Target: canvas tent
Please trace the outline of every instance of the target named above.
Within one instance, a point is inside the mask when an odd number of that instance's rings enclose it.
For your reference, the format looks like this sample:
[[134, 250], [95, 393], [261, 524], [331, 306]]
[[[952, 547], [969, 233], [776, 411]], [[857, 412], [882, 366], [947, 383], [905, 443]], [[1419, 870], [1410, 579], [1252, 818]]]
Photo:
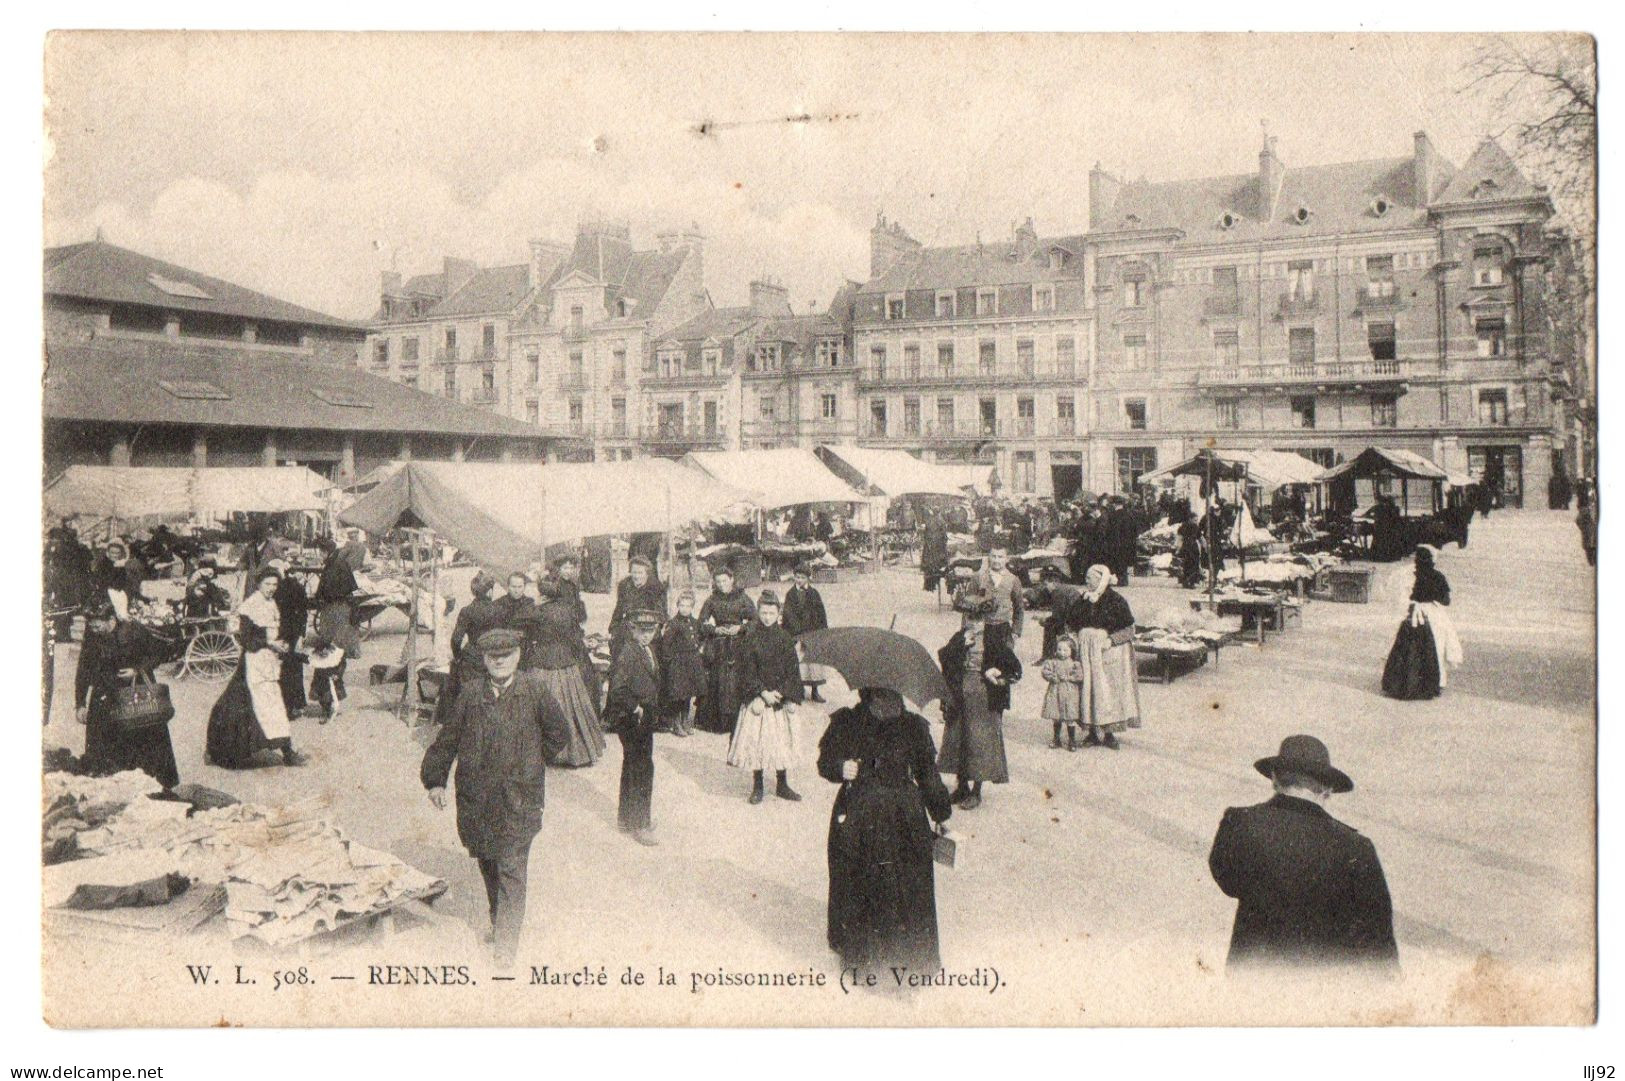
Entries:
[[965, 496], [971, 481], [964, 466], [945, 466], [922, 461], [904, 451], [834, 445], [817, 447], [818, 457], [849, 484], [868, 487], [880, 495], [895, 498], [913, 495]]
[[1226, 463], [1235, 468], [1223, 470], [1214, 479], [1230, 481], [1238, 479], [1228, 473], [1244, 474], [1247, 483], [1272, 491], [1286, 485], [1311, 485], [1319, 482], [1323, 469], [1318, 464], [1296, 453], [1267, 450], [1248, 450], [1216, 448], [1170, 466], [1144, 474], [1140, 477], [1141, 483], [1151, 483], [1180, 476], [1201, 476], [1204, 470], [1199, 464], [1205, 461], [1203, 455], [1211, 453], [1216, 463]]
[[868, 499], [834, 474], [811, 449], [781, 448], [745, 451], [691, 452], [682, 459], [682, 464], [732, 488], [750, 493], [751, 502], [764, 511], [799, 505], [821, 503], [869, 503]]
[[407, 462], [340, 514], [340, 522], [379, 534], [399, 524], [421, 523], [486, 567], [499, 571], [522, 570], [543, 556], [549, 546], [593, 536], [642, 532], [666, 532], [689, 523], [736, 517], [749, 500], [746, 493], [668, 460], [648, 459], [632, 462], [570, 463]]
[[51, 517], [83, 516], [129, 520], [150, 517], [216, 517], [235, 512], [260, 512], [321, 511], [330, 482], [303, 466], [265, 467], [126, 467], [74, 465], [46, 486], [44, 496], [46, 511]]
[[1360, 513], [1375, 503], [1378, 495], [1394, 495], [1402, 514], [1410, 517], [1430, 515], [1443, 508], [1443, 485], [1451, 480], [1449, 474], [1434, 463], [1414, 452], [1398, 449], [1369, 447], [1358, 455], [1321, 473], [1319, 480], [1329, 486], [1333, 508], [1351, 513]]

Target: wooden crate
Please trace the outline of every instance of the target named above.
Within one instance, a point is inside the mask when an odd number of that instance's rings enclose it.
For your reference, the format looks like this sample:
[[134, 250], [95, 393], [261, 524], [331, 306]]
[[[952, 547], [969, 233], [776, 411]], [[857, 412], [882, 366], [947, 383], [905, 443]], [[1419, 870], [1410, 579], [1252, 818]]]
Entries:
[[1372, 568], [1350, 566], [1329, 568], [1317, 576], [1315, 593], [1311, 594], [1319, 599], [1342, 603], [1352, 603], [1365, 604], [1370, 602], [1374, 572]]

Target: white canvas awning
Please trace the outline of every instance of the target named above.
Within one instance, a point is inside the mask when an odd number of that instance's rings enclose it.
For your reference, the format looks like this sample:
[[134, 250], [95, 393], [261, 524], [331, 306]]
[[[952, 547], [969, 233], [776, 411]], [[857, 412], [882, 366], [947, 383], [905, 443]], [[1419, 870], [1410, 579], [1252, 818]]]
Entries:
[[868, 499], [834, 474], [811, 449], [800, 448], [721, 452], [691, 452], [684, 457], [683, 464], [733, 488], [750, 493], [751, 501], [763, 510], [817, 503], [867, 503]]
[[[818, 448], [818, 454], [828, 463], [833, 457], [830, 467], [840, 472], [843, 465], [848, 471], [847, 479], [868, 485], [882, 495], [894, 498], [911, 495], [931, 494], [957, 496], [968, 495], [967, 489], [976, 483], [963, 465], [947, 466], [922, 461], [904, 451], [839, 445], [825, 445]], [[993, 467], [980, 467], [980, 479], [984, 482]]]
[[44, 496], [47, 513], [55, 518], [76, 515], [122, 519], [167, 516], [218, 516], [235, 512], [282, 512], [324, 509], [328, 481], [303, 466], [190, 468], [184, 467], [127, 467], [72, 465], [46, 487]]

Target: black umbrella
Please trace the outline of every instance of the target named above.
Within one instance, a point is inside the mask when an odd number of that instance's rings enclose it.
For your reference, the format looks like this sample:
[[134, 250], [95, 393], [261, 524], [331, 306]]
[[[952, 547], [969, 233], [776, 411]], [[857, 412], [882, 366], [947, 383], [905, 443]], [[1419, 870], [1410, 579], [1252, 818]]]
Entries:
[[880, 687], [892, 690], [919, 707], [945, 696], [946, 684], [935, 660], [923, 645], [908, 636], [875, 627], [847, 626], [811, 631], [799, 637], [803, 663], [833, 667], [850, 687], [856, 689]]

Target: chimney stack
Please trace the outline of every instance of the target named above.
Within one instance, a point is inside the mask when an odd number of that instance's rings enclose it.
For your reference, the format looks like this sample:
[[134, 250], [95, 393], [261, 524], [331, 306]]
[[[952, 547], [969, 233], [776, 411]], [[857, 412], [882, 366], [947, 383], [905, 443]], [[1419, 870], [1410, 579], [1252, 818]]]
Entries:
[[396, 271], [382, 271], [381, 276], [381, 293], [385, 296], [398, 295], [402, 287], [402, 275]]
[[871, 254], [870, 278], [879, 278], [899, 262], [920, 251], [922, 245], [911, 236], [897, 223], [888, 223], [883, 213], [879, 213], [870, 234]]
[[544, 239], [534, 238], [529, 241], [530, 258], [527, 270], [527, 289], [533, 290], [541, 287], [556, 266], [570, 255], [570, 248], [558, 242]]
[[1272, 136], [1266, 136], [1259, 157], [1259, 214], [1265, 223], [1274, 219], [1285, 171], [1285, 167], [1276, 152], [1276, 139]]
[[1116, 201], [1122, 186], [1121, 181], [1113, 175], [1103, 170], [1097, 161], [1089, 174], [1089, 226], [1093, 230], [1106, 228], [1110, 213]]
[[769, 278], [761, 278], [750, 282], [750, 309], [753, 316], [783, 316], [793, 314], [788, 298], [788, 291], [785, 286]]
[[1432, 200], [1435, 193], [1434, 188], [1439, 175], [1438, 155], [1425, 131], [1416, 131], [1413, 136], [1414, 155], [1413, 160], [1413, 180], [1415, 204], [1419, 207], [1426, 207]]

